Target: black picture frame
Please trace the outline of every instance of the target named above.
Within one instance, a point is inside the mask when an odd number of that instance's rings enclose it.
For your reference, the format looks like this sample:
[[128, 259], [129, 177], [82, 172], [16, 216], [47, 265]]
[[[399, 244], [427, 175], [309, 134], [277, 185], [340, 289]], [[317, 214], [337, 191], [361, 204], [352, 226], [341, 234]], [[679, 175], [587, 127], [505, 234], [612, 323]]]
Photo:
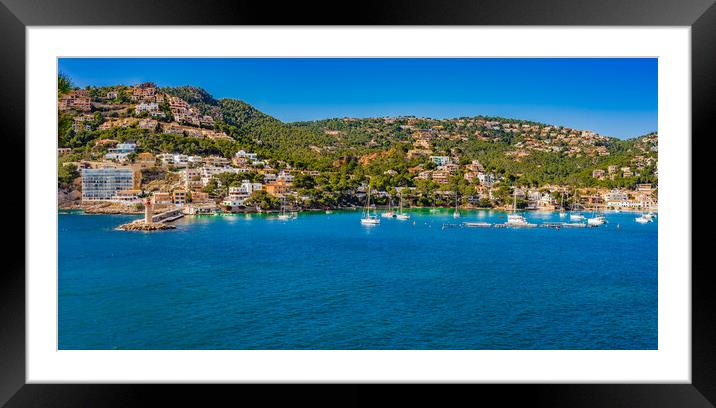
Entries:
[[[14, 171], [15, 179], [19, 168], [25, 170], [25, 38], [27, 26], [110, 25], [471, 25], [691, 26], [692, 45], [692, 135], [683, 135], [691, 138], [694, 187], [704, 185], [708, 170], [696, 171], [700, 163], [706, 164], [714, 136], [710, 121], [716, 117], [716, 7], [713, 0], [634, 0], [627, 2], [616, 0], [508, 0], [436, 2], [412, 1], [353, 2], [339, 5], [301, 2], [281, 4], [268, 2], [163, 0], [0, 0], [0, 50], [2, 54], [0, 77], [0, 126], [10, 162], [5, 171]], [[310, 387], [283, 393], [268, 392], [265, 388], [249, 391], [245, 388], [168, 385], [153, 387], [146, 385], [29, 385], [25, 380], [25, 218], [33, 216], [25, 211], [25, 184], [21, 189], [13, 185], [13, 199], [6, 211], [5, 260], [0, 277], [0, 406], [119, 406], [154, 405], [151, 396], [169, 396], [185, 404], [211, 406], [226, 394], [236, 401], [259, 395], [266, 403], [307, 399], [313, 404], [349, 405], [381, 403], [403, 404], [408, 399], [457, 403], [461, 397], [477, 403], [496, 396], [504, 403], [519, 402], [554, 407], [596, 406], [707, 407], [716, 403], [716, 321], [715, 288], [711, 268], [699, 267], [701, 248], [711, 244], [712, 239], [692, 240], [692, 380], [691, 384], [573, 385], [478, 385], [477, 389], [420, 387], [400, 388], [391, 396], [377, 396], [382, 387], [347, 385], [331, 387], [328, 392]], [[697, 139], [699, 149], [692, 148]]]

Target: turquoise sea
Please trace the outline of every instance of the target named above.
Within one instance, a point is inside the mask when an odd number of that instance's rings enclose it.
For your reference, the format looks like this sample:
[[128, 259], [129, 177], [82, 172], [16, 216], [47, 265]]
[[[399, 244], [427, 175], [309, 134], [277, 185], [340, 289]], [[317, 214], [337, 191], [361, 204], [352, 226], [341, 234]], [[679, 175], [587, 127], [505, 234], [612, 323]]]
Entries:
[[[456, 221], [448, 210], [435, 214], [426, 210], [411, 212], [412, 220], [382, 219], [380, 226], [368, 227], [360, 225], [360, 212], [302, 213], [291, 221], [280, 221], [267, 214], [187, 217], [177, 222], [177, 230], [148, 233], [115, 231], [114, 227], [138, 217], [76, 214], [59, 214], [59, 349], [657, 349], [657, 222], [637, 225], [631, 213], [608, 213], [605, 227], [573, 229], [442, 228], [443, 224], [468, 221], [505, 222], [506, 213], [485, 211], [462, 212], [463, 217]], [[537, 223], [565, 221], [555, 213], [526, 213], [528, 220]]]

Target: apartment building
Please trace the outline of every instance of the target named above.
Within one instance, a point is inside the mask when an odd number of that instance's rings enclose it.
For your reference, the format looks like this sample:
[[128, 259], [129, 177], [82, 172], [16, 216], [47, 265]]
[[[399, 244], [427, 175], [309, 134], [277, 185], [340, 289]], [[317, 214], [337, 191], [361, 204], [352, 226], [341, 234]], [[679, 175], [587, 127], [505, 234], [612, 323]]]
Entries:
[[95, 169], [81, 169], [82, 195], [82, 201], [110, 201], [118, 192], [126, 190], [132, 190], [134, 185], [134, 171], [130, 168], [99, 168]]

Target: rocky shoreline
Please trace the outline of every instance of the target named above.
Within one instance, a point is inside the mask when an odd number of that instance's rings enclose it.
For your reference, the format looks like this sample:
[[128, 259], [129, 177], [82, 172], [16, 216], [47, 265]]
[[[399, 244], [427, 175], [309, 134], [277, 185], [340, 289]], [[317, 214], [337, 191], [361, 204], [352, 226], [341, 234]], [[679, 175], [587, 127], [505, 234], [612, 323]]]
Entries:
[[60, 203], [58, 207], [61, 210], [79, 210], [83, 211], [87, 214], [129, 214], [131, 215], [142, 214], [142, 209], [135, 207], [137, 206], [112, 203], [83, 204], [81, 203]]

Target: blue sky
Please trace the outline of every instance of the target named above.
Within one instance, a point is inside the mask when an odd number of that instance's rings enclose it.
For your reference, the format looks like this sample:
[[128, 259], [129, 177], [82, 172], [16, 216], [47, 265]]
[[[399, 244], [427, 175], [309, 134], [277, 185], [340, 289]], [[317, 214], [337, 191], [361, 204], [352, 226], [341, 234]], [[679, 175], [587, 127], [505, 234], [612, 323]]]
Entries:
[[589, 129], [608, 136], [630, 138], [657, 130], [657, 58], [592, 59], [494, 59], [486, 58], [464, 59], [242, 59], [65, 59], [59, 59], [59, 71], [69, 75], [76, 86], [130, 84], [149, 81], [165, 86], [194, 85], [205, 89], [217, 98], [229, 97], [243, 100], [268, 114], [287, 122], [338, 117], [364, 117], [410, 115], [438, 118], [483, 115], [492, 115], [531, 120], [581, 129]]

